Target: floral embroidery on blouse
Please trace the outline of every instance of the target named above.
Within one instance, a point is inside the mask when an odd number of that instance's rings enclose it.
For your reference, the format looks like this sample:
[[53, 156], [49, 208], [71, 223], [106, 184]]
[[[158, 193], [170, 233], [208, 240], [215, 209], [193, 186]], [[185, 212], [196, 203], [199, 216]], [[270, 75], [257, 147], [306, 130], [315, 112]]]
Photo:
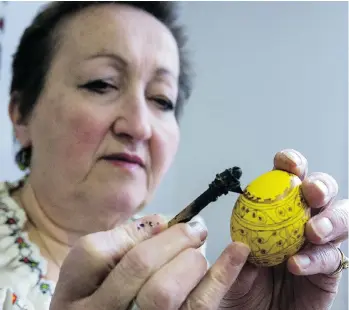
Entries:
[[[0, 287], [2, 291], [0, 295], [0, 309], [18, 309], [22, 310], [39, 309], [49, 309], [49, 304], [55, 288], [55, 283], [44, 278], [46, 273], [47, 263], [40, 253], [40, 249], [34, 244], [30, 242], [27, 233], [23, 231], [24, 226], [27, 220], [25, 212], [15, 201], [11, 196], [11, 192], [23, 184], [24, 180], [21, 180], [15, 183], [4, 182], [0, 184]], [[13, 305], [11, 307], [1, 305], [6, 302]]]
[[21, 229], [18, 224], [19, 220], [16, 215], [16, 211], [10, 210], [5, 204], [0, 201], [0, 219], [5, 217], [4, 223], [0, 223], [0, 225], [4, 224], [8, 226], [10, 230], [10, 236], [15, 237], [14, 242], [17, 246], [19, 250], [18, 260], [29, 267], [31, 271], [36, 273], [38, 277], [37, 285], [43, 294], [50, 294], [52, 297], [52, 290], [50, 284], [43, 279], [44, 276], [39, 261], [33, 258], [33, 252], [30, 243], [26, 241], [22, 235]]
[[[35, 244], [30, 242], [28, 235], [24, 230], [24, 226], [27, 220], [26, 213], [16, 202], [11, 196], [12, 192], [22, 186], [25, 181], [26, 178], [13, 183], [7, 182], [0, 182], [0, 310], [49, 310], [51, 299], [56, 285], [57, 284], [44, 278], [47, 270], [47, 261], [41, 256], [39, 247]], [[137, 214], [129, 220], [134, 221], [144, 215]], [[205, 256], [206, 242], [200, 249]], [[198, 217], [198, 220], [204, 223], [202, 219]]]

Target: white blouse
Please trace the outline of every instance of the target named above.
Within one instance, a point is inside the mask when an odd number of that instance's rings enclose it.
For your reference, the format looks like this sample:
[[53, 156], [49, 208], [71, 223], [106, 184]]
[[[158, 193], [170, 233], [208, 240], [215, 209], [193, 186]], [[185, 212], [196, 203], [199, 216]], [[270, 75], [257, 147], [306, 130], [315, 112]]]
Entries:
[[[47, 271], [47, 261], [41, 256], [39, 247], [30, 241], [26, 232], [23, 231], [27, 218], [24, 211], [10, 195], [11, 189], [16, 188], [22, 180], [15, 183], [0, 182], [0, 310], [49, 310], [50, 303], [56, 284], [52, 281], [43, 278]], [[200, 249], [205, 256], [206, 243]], [[202, 218], [196, 216], [196, 220], [203, 222]], [[140, 215], [133, 218], [140, 218]]]
[[41, 256], [39, 247], [35, 244], [29, 241], [27, 233], [23, 231], [24, 226], [27, 220], [25, 212], [10, 196], [10, 190], [18, 186], [19, 182], [15, 183], [1, 182], [0, 185], [0, 309], [7, 310], [48, 310], [53, 292], [55, 288], [55, 283], [51, 281], [44, 279], [47, 269], [47, 261]]

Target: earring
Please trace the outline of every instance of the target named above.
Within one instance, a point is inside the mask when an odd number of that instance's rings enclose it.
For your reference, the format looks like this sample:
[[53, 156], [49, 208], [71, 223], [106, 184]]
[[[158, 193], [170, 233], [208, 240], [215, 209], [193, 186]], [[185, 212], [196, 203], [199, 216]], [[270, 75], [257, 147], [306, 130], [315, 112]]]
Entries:
[[31, 146], [26, 146], [28, 147], [23, 147], [16, 155], [15, 160], [20, 170], [24, 171], [25, 170], [30, 167], [31, 151], [32, 151]]

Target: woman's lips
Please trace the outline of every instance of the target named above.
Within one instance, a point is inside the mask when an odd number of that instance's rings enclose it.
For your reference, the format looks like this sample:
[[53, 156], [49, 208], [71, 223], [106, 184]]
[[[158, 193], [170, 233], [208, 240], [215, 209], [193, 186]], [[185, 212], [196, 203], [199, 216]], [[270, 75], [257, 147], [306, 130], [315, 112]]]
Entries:
[[139, 168], [139, 167], [144, 168], [145, 166], [143, 161], [139, 156], [131, 154], [125, 153], [115, 153], [105, 156], [103, 156], [103, 159], [107, 161], [113, 165], [114, 166], [125, 168], [129, 170], [133, 170]]

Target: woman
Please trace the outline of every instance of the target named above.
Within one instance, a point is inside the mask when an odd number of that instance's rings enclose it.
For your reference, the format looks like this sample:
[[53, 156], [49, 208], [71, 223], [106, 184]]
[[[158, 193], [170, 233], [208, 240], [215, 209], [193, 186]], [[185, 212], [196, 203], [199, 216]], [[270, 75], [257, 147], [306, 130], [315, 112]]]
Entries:
[[[0, 298], [3, 309], [128, 309], [133, 307], [143, 309], [275, 309], [328, 309], [335, 298], [344, 262], [340, 251], [328, 241], [338, 246], [348, 236], [348, 201], [333, 201], [338, 191], [336, 181], [325, 173], [307, 175], [307, 160], [295, 150], [282, 151], [275, 156], [274, 167], [295, 173], [303, 179], [302, 189], [309, 206], [314, 209], [314, 216], [307, 226], [307, 237], [312, 244], [281, 267], [265, 269], [258, 269], [247, 263], [248, 247], [236, 241], [229, 245], [210, 269], [200, 250], [207, 236], [207, 229], [198, 221], [167, 228], [166, 219], [157, 214], [136, 219], [135, 215], [147, 204], [174, 157], [179, 140], [178, 116], [183, 104], [189, 97], [191, 89], [182, 29], [177, 23], [174, 4], [160, 2], [96, 3], [54, 2], [47, 7], [24, 33], [13, 62], [13, 77], [9, 110], [16, 137], [22, 147], [17, 157], [18, 165], [30, 171], [29, 176], [17, 184], [1, 183], [1, 249]], [[324, 206], [322, 213], [315, 212]]]

